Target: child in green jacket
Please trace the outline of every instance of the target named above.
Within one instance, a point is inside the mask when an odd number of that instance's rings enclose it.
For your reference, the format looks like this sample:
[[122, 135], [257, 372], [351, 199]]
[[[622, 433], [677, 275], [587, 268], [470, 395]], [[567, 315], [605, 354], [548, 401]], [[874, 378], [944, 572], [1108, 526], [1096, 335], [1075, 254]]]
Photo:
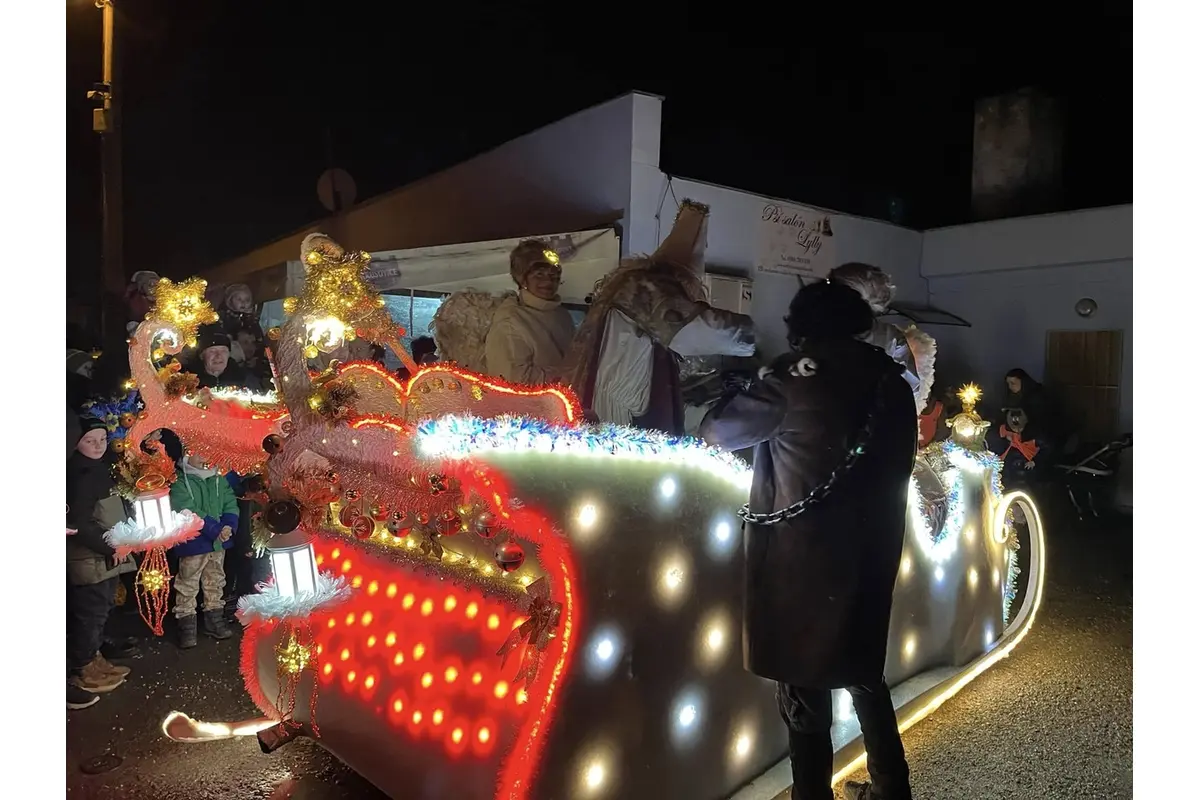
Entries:
[[237, 499], [225, 476], [210, 468], [196, 454], [189, 454], [179, 464], [178, 476], [170, 491], [171, 506], [177, 511], [188, 510], [204, 520], [200, 535], [173, 548], [180, 561], [174, 583], [176, 595], [175, 614], [179, 628], [180, 648], [189, 648], [197, 645], [197, 596], [202, 589], [205, 633], [217, 639], [226, 639], [232, 635], [223, 617], [224, 564], [225, 550], [231, 546], [233, 533], [239, 523]]

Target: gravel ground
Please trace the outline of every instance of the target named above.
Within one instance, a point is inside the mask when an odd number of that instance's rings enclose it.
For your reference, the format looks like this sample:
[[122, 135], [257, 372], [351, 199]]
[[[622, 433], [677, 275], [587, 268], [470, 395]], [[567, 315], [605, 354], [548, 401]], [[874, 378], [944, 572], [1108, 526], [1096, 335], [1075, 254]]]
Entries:
[[[1008, 659], [1001, 661], [904, 736], [916, 798], [991, 800], [1072, 800], [1076, 798], [1130, 799], [1133, 790], [1132, 729], [1132, 542], [1131, 521], [1106, 526], [1051, 527], [1047, 547], [1048, 590], [1034, 628]], [[865, 771], [849, 779], [867, 781]]]
[[[917, 798], [997, 800], [1096, 798], [1112, 799], [1132, 797], [1132, 524], [1125, 522], [1107, 528], [1053, 525], [1050, 531], [1047, 596], [1033, 631], [1011, 657], [995, 666], [905, 736]], [[256, 714], [237, 676], [237, 638], [220, 643], [203, 638], [199, 647], [185, 654], [164, 640], [149, 642], [144, 654], [128, 663], [135, 670], [127, 684], [90, 709], [67, 713], [67, 789], [70, 797], [91, 800], [258, 800], [262, 798], [295, 798], [299, 800], [375, 800], [383, 795], [315, 744], [301, 739], [265, 757], [253, 738], [191, 746], [173, 745], [159, 732], [158, 723], [170, 710], [203, 711], [208, 718], [232, 719]], [[102, 774], [84, 774], [90, 760], [115, 755]], [[133, 629], [137, 617], [115, 620]]]

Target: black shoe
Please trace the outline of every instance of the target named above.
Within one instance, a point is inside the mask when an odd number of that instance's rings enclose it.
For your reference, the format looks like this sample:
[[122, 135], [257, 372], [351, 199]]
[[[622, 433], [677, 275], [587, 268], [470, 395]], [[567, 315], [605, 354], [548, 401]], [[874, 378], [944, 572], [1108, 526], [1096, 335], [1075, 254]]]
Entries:
[[[870, 782], [864, 782], [848, 781], [844, 784], [843, 791], [845, 800], [880, 800], [884, 797], [876, 791]], [[902, 795], [911, 800], [912, 794]]]
[[68, 682], [66, 687], [67, 691], [67, 708], [74, 710], [84, 709], [93, 705], [99, 701], [99, 695], [87, 691], [72, 683]]
[[182, 649], [187, 649], [195, 647], [198, 643], [197, 636], [197, 619], [195, 614], [176, 619], [179, 629], [179, 647]]
[[221, 610], [214, 611], [206, 611], [204, 615], [204, 626], [206, 635], [210, 636], [215, 639], [222, 640], [230, 638], [233, 634], [226, 623]]
[[119, 641], [105, 641], [102, 645], [100, 651], [105, 658], [111, 660], [119, 660], [132, 658], [140, 653], [140, 648], [138, 647], [135, 639], [131, 638]]
[[844, 784], [843, 791], [844, 800], [877, 800], [878, 796], [873, 793], [870, 782], [865, 782], [848, 781]]

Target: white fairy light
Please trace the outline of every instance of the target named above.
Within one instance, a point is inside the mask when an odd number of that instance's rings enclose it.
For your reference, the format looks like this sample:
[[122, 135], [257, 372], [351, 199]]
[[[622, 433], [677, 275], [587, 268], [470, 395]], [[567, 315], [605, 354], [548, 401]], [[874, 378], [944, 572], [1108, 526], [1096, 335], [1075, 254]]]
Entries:
[[[461, 458], [482, 452], [566, 454], [674, 465], [704, 472], [726, 481], [739, 489], [748, 491], [752, 477], [750, 466], [735, 456], [710, 447], [695, 439], [670, 437], [652, 432], [617, 426], [607, 426], [598, 429], [557, 426], [542, 420], [508, 416], [486, 419], [449, 415], [422, 422], [417, 435], [420, 452], [427, 457]], [[672, 478], [672, 493], [679, 487]]]

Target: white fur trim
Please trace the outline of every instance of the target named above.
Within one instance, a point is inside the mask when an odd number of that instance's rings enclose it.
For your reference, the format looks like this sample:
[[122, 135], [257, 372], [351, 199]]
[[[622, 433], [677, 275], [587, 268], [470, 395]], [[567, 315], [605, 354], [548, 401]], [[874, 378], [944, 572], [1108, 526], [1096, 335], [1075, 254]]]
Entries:
[[349, 598], [351, 591], [344, 578], [327, 572], [321, 572], [317, 574], [316, 591], [288, 597], [281, 595], [273, 582], [263, 585], [259, 594], [247, 595], [239, 599], [237, 617], [244, 626], [256, 621], [264, 621], [269, 619], [302, 618], [310, 616], [314, 611], [336, 605]]
[[934, 382], [935, 372], [934, 367], [937, 347], [935, 341], [932, 337], [920, 330], [914, 325], [910, 325], [904, 332], [914, 363], [920, 384], [914, 399], [918, 413], [923, 411]]
[[268, 717], [259, 717], [232, 723], [220, 722], [213, 723], [195, 720], [179, 711], [171, 711], [160, 726], [165, 736], [175, 742], [192, 743], [221, 740], [244, 736], [251, 736], [276, 724], [278, 720]]
[[116, 556], [121, 559], [133, 552], [147, 551], [158, 547], [169, 548], [195, 538], [203, 526], [203, 520], [190, 511], [185, 510], [180, 512], [172, 512], [172, 527], [164, 532], [160, 532], [157, 527], [139, 528], [134, 520], [130, 519], [118, 523], [104, 535], [106, 542], [116, 550]]
[[811, 377], [815, 375], [819, 369], [816, 361], [807, 357], [803, 357], [791, 367], [790, 373], [798, 377]]

